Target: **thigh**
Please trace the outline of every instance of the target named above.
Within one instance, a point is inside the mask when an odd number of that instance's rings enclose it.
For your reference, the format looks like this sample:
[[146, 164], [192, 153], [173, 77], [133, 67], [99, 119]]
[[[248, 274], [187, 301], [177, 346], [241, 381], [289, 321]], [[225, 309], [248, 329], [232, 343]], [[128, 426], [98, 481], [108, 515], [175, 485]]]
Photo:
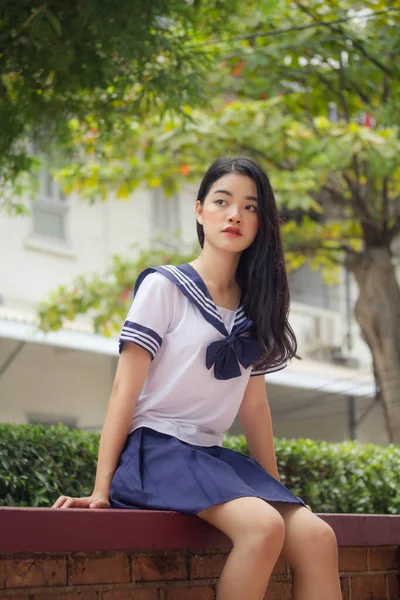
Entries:
[[198, 513], [197, 516], [208, 522], [217, 528], [230, 538], [233, 543], [238, 539], [253, 533], [258, 534], [278, 529], [284, 529], [283, 520], [278, 511], [273, 507], [262, 499], [254, 497], [242, 497], [223, 503], [215, 505]]
[[282, 552], [282, 557], [292, 565], [306, 561], [317, 560], [326, 556], [326, 552], [333, 554], [337, 553], [337, 544], [335, 534], [330, 526], [326, 522], [303, 506], [289, 504], [287, 503], [273, 503], [273, 505], [283, 518], [285, 525], [285, 540]]

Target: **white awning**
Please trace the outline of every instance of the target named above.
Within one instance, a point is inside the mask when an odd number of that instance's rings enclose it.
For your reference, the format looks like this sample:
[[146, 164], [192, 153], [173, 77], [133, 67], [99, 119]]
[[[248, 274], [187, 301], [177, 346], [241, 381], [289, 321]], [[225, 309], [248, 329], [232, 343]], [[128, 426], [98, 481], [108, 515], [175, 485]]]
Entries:
[[266, 376], [266, 381], [277, 385], [320, 391], [326, 394], [337, 394], [341, 396], [347, 396], [371, 398], [375, 397], [375, 383], [371, 374], [364, 371], [349, 368], [345, 370], [335, 365], [323, 365], [327, 367], [325, 373], [319, 368], [314, 371], [315, 361], [309, 361], [304, 359], [301, 370], [293, 363], [295, 359], [292, 362], [286, 369], [270, 374]]
[[93, 352], [105, 355], [118, 356], [118, 343], [116, 338], [108, 338], [101, 335], [94, 334], [87, 325], [80, 325], [76, 323], [70, 324], [57, 331], [45, 333], [38, 328], [35, 316], [31, 314], [3, 307], [0, 307], [0, 338], [6, 338], [24, 341], [30, 343], [35, 343], [83, 351]]
[[[373, 377], [370, 371], [343, 367], [332, 364], [305, 359], [301, 362], [294, 359], [286, 369], [265, 376], [266, 382], [276, 385], [313, 390], [322, 390], [326, 395], [330, 393], [349, 396], [370, 398], [375, 396], [375, 386]], [[69, 323], [60, 330], [46, 333], [38, 329], [36, 317], [31, 313], [27, 313], [4, 307], [0, 307], [0, 338], [4, 338], [65, 348], [80, 351], [91, 352], [118, 357], [118, 342], [116, 337], [109, 338], [93, 333], [87, 324]]]

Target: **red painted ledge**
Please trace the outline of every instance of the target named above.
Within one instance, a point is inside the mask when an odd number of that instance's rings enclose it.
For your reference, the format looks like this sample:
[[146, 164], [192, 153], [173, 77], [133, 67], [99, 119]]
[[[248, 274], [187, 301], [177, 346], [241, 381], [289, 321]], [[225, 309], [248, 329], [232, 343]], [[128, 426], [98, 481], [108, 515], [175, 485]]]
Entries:
[[[231, 544], [228, 538], [216, 529], [195, 517], [167, 511], [67, 509], [0, 507], [0, 553], [60, 552], [121, 551], [169, 550], [178, 549], [214, 549], [229, 548]], [[324, 514], [319, 516], [333, 527], [337, 536], [339, 546], [400, 546], [400, 516], [373, 515]]]

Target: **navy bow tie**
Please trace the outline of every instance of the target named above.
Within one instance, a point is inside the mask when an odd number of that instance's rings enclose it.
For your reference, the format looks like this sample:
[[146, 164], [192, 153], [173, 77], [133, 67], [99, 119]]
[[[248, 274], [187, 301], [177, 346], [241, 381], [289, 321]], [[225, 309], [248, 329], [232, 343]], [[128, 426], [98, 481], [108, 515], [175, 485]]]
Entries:
[[223, 340], [213, 342], [208, 346], [206, 354], [206, 365], [209, 370], [214, 364], [214, 375], [217, 380], [226, 380], [240, 376], [241, 374], [239, 363], [245, 368], [250, 367], [261, 355], [261, 348], [256, 338], [241, 335], [250, 328], [247, 326], [238, 329], [236, 332], [231, 334]]

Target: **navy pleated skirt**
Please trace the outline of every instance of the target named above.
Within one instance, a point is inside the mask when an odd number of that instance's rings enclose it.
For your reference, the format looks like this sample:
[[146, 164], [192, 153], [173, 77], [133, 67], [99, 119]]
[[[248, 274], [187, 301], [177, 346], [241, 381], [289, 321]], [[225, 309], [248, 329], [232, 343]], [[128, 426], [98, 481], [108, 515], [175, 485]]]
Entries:
[[294, 495], [283, 485], [265, 471], [255, 460], [232, 450], [218, 446], [205, 447], [186, 443], [172, 436], [144, 427], [137, 429], [128, 436], [110, 487], [110, 508], [127, 509], [152, 509], [176, 511], [189, 514], [195, 514], [213, 505], [223, 503], [236, 498], [249, 496], [260, 498], [268, 502], [286, 502], [304, 505], [303, 501]]

